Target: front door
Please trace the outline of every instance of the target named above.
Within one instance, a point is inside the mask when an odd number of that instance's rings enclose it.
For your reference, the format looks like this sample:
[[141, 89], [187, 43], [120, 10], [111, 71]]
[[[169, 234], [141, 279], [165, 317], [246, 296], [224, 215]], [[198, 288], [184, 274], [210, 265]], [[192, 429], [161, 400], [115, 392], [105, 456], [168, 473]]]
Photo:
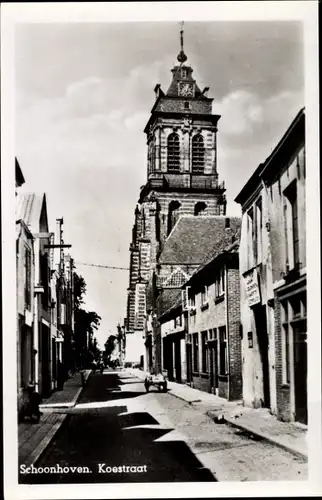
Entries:
[[186, 354], [187, 372], [187, 382], [190, 383], [192, 382], [192, 348], [191, 343], [187, 343], [186, 346]]
[[294, 365], [295, 387], [295, 420], [307, 424], [307, 336], [304, 321], [302, 321], [294, 327], [293, 323], [294, 341]]
[[211, 392], [215, 394], [218, 387], [218, 356], [217, 345], [217, 341], [216, 339], [208, 342], [209, 357], [210, 377], [210, 392]]
[[176, 339], [175, 343], [174, 341], [175, 350], [174, 348], [175, 360], [175, 368], [176, 382], [181, 383], [181, 360], [180, 343], [180, 339]]
[[254, 309], [256, 329], [258, 343], [262, 367], [263, 387], [263, 394], [262, 405], [267, 408], [270, 408], [270, 395], [269, 372], [269, 362], [268, 353], [269, 347], [267, 327], [266, 310], [266, 305], [256, 306]]

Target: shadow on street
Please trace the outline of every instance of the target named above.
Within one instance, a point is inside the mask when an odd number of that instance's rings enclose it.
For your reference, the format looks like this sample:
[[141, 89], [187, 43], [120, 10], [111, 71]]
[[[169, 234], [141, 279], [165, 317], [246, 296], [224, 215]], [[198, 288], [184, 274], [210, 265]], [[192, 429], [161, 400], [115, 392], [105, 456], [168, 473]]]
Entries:
[[[19, 474], [19, 482], [27, 484], [84, 483], [168, 482], [203, 481], [217, 481], [208, 469], [204, 469], [199, 461], [183, 441], [171, 440], [171, 428], [162, 428], [153, 416], [145, 411], [130, 411], [128, 404], [122, 404], [122, 399], [147, 397], [142, 382], [133, 380], [126, 376], [123, 382], [118, 373], [108, 372], [102, 375], [98, 373], [90, 376], [77, 405], [68, 414], [63, 425], [35, 465], [35, 467], [71, 467], [87, 467], [86, 472], [46, 473]], [[128, 470], [132, 466], [138, 467], [141, 472], [132, 472]], [[127, 385], [129, 380], [131, 386], [122, 390], [121, 386]], [[118, 471], [113, 473], [113, 467], [117, 467]], [[145, 410], [148, 404], [145, 399]]]

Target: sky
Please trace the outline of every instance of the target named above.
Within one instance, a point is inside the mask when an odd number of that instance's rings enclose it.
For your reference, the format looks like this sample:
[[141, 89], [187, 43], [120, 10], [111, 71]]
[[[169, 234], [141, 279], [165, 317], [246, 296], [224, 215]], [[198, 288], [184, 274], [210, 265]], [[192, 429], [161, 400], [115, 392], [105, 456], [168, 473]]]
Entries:
[[[44, 23], [15, 25], [15, 109], [16, 151], [26, 182], [21, 191], [46, 193], [50, 229], [54, 230], [56, 218], [64, 217], [64, 241], [72, 246], [70, 252], [76, 263], [77, 272], [83, 276], [87, 284], [86, 307], [97, 312], [103, 319], [96, 335], [100, 346], [126, 316], [126, 300], [129, 277], [127, 271], [89, 267], [79, 264], [86, 263], [122, 267], [129, 267], [129, 246], [139, 190], [146, 180], [147, 150], [144, 129], [154, 102], [154, 86], [159, 83], [165, 92], [171, 83], [171, 71], [180, 48], [179, 37], [180, 26], [178, 22]], [[210, 86], [209, 97], [213, 97], [213, 113], [221, 115], [218, 127], [218, 170], [220, 182], [226, 181], [227, 215], [240, 215], [240, 207], [233, 200], [256, 168], [269, 155], [304, 103], [303, 35], [301, 23], [285, 21], [227, 22], [185, 22], [184, 48], [199, 88]]]

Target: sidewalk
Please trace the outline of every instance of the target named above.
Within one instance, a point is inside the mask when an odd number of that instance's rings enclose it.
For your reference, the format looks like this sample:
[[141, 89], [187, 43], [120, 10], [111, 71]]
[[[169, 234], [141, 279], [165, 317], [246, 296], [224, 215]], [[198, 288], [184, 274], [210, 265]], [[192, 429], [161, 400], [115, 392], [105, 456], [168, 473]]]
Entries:
[[[40, 405], [40, 409], [43, 413], [39, 423], [32, 423], [26, 422], [18, 424], [18, 431], [19, 463], [28, 466], [35, 463], [52, 439], [63, 423], [67, 415], [66, 413], [54, 413], [54, 410], [60, 408], [68, 408], [74, 406], [83, 388], [81, 382], [81, 375], [78, 371], [74, 376], [68, 379], [65, 383], [62, 391], [56, 391]], [[86, 381], [92, 370], [86, 370], [84, 374]]]
[[[186, 385], [173, 382], [168, 382], [168, 387], [169, 391], [173, 396], [177, 397], [198, 408], [211, 418], [217, 423], [227, 423], [244, 431], [254, 436], [261, 438], [294, 454], [306, 458], [308, 457], [307, 436], [307, 426], [294, 422], [284, 422], [277, 420], [277, 418], [269, 413], [269, 410], [264, 408], [256, 409], [244, 407], [242, 402], [229, 402], [225, 399], [190, 387]], [[145, 378], [146, 374], [144, 371], [137, 369], [127, 369], [125, 370], [141, 379]]]

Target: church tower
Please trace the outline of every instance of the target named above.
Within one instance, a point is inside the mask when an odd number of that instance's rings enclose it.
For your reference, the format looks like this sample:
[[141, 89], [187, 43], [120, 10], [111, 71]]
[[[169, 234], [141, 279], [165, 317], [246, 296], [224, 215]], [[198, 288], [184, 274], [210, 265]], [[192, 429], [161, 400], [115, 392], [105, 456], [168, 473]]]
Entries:
[[128, 307], [127, 314], [129, 330], [140, 330], [143, 326], [144, 319], [140, 311], [140, 306], [145, 307], [145, 286], [150, 280], [165, 242], [177, 221], [181, 215], [193, 215], [197, 217], [217, 215], [225, 215], [226, 205], [224, 183], [219, 184], [217, 168], [217, 126], [220, 116], [212, 113], [212, 98], [208, 97], [209, 87], [200, 89], [193, 77], [193, 69], [187, 62], [187, 57], [184, 51], [183, 29], [180, 33], [181, 49], [177, 57], [178, 62], [172, 69], [172, 80], [167, 91], [163, 92], [159, 83], [155, 87], [155, 100], [150, 117], [144, 131], [147, 137], [147, 181], [140, 191], [139, 204], [136, 208], [132, 242], [130, 248], [130, 282], [128, 292]]

